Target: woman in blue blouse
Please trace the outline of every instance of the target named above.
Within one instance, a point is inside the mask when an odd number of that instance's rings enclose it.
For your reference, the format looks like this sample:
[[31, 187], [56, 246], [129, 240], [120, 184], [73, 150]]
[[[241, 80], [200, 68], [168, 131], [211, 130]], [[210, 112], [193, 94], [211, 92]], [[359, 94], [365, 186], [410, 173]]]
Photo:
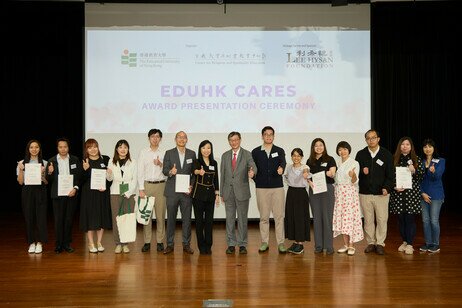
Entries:
[[423, 143], [423, 158], [425, 165], [425, 172], [423, 181], [421, 184], [421, 191], [422, 199], [421, 203], [423, 224], [425, 243], [420, 249], [420, 251], [427, 252], [426, 251], [434, 253], [440, 251], [439, 240], [440, 233], [439, 218], [441, 207], [444, 201], [444, 190], [442, 181], [442, 177], [445, 170], [445, 159], [438, 156], [438, 154], [435, 143], [432, 139], [425, 139]]

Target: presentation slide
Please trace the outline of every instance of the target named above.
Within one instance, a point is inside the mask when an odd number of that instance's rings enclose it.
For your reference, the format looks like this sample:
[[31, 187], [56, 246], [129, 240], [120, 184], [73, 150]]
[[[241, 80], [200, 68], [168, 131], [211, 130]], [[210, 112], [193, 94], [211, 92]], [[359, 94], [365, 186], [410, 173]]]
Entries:
[[[183, 129], [188, 135], [187, 147], [197, 152], [199, 143], [206, 138], [213, 143], [215, 157], [219, 164], [222, 153], [230, 149], [226, 136], [233, 130], [242, 133], [242, 146], [249, 151], [262, 144], [261, 129], [268, 125], [275, 129], [275, 144], [285, 149], [287, 164], [291, 164], [290, 151], [296, 147], [302, 148], [305, 154], [304, 163], [309, 156], [311, 141], [318, 136], [325, 140], [329, 154], [338, 160], [335, 150], [337, 142], [347, 140], [353, 148], [352, 155], [365, 146], [364, 133], [371, 127], [370, 92], [370, 34], [368, 29], [345, 29], [337, 27], [300, 28], [288, 27], [282, 30], [268, 30], [263, 27], [237, 26], [230, 27], [177, 27], [173, 26], [127, 27], [86, 27], [85, 88], [85, 136], [98, 139], [102, 153], [112, 157], [116, 140], [125, 139], [130, 143], [132, 156], [136, 159], [141, 148], [149, 146], [147, 133], [152, 128], [159, 128], [165, 134], [161, 144], [162, 151], [175, 147], [174, 139], [175, 133]], [[249, 218], [259, 218], [253, 182]], [[223, 205], [216, 209], [215, 218], [225, 218], [225, 211]]]

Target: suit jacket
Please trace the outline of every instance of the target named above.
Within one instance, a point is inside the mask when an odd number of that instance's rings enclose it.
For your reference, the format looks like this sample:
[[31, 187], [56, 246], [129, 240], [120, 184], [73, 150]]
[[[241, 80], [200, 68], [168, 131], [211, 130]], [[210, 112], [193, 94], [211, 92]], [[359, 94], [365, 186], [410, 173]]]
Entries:
[[232, 155], [233, 151], [232, 149], [224, 153], [221, 158], [220, 179], [220, 192], [225, 202], [230, 196], [231, 191], [233, 188], [235, 196], [238, 201], [242, 201], [249, 200], [251, 196], [248, 174], [250, 167], [252, 167], [256, 176], [258, 170], [250, 152], [242, 148], [241, 147], [237, 159], [235, 171], [232, 170]]
[[[58, 199], [58, 179], [59, 169], [57, 159], [57, 154], [48, 160], [47, 170], [48, 170], [48, 165], [53, 164], [54, 170], [52, 174], [50, 175], [46, 172], [48, 182], [51, 183], [51, 190], [50, 194], [52, 199]], [[73, 177], [73, 185], [80, 187], [82, 179], [82, 171], [83, 173], [82, 163], [78, 157], [72, 155], [69, 155], [69, 170]]]
[[164, 192], [164, 196], [168, 197], [171, 196], [175, 196], [176, 192], [175, 193], [176, 175], [170, 175], [169, 173], [175, 163], [177, 170], [177, 174], [186, 174], [190, 175], [190, 184], [192, 185], [194, 180], [193, 176], [193, 163], [196, 158], [196, 153], [191, 150], [186, 148], [185, 153], [185, 160], [183, 163], [183, 167], [181, 167], [180, 158], [176, 147], [166, 151], [164, 156], [163, 169], [163, 174], [167, 176], [166, 184]]

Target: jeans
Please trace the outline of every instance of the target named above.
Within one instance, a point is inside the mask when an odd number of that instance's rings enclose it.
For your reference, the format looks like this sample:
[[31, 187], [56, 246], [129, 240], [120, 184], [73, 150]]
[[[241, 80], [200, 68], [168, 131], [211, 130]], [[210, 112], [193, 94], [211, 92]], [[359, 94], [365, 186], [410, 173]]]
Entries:
[[440, 228], [439, 222], [439, 218], [441, 207], [445, 200], [431, 200], [431, 203], [429, 204], [424, 201], [421, 201], [423, 227], [425, 242], [427, 246], [439, 246]]

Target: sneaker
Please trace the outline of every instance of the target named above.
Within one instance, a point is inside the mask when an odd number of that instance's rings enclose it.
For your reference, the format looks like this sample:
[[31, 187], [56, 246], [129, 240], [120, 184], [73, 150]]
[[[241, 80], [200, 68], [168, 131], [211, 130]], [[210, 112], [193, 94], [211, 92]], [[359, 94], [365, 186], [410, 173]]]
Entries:
[[295, 242], [286, 250], [290, 253], [292, 253], [295, 248], [297, 245]]
[[117, 246], [116, 244], [116, 247], [114, 251], [116, 254], [120, 254], [122, 251], [122, 245], [118, 244]]
[[35, 247], [35, 254], [39, 254], [42, 253], [42, 245], [41, 243], [37, 243]]
[[260, 247], [259, 249], [259, 253], [262, 253], [268, 251], [269, 248], [268, 243], [264, 242], [263, 242]]
[[100, 242], [99, 244], [98, 242], [97, 247], [98, 245], [97, 250], [99, 252], [104, 252], [105, 249]]
[[234, 254], [235, 252], [235, 247], [233, 246], [228, 246], [228, 248], [226, 250], [226, 254]]
[[427, 246], [426, 244], [422, 246], [418, 249], [422, 252], [427, 252], [429, 250], [429, 246]]
[[398, 250], [400, 252], [405, 252], [406, 246], [407, 246], [407, 242], [404, 241], [399, 247]]
[[413, 246], [411, 245], [407, 245], [404, 251], [405, 255], [406, 254], [412, 255], [414, 252]]
[[123, 245], [122, 247], [123, 253], [129, 253], [130, 251], [129, 247], [127, 245]]
[[440, 251], [440, 249], [439, 245], [433, 245], [427, 250], [431, 253], [436, 253]]
[[239, 254], [247, 254], [247, 250], [245, 246], [240, 246], [239, 250]]
[[278, 248], [279, 253], [283, 254], [287, 253], [287, 249], [285, 248], [284, 244], [280, 244], [279, 243]]
[[34, 243], [30, 244], [30, 245], [28, 249], [28, 253], [35, 253], [35, 249], [36, 245], [37, 244]]
[[337, 253], [346, 253], [348, 250], [348, 246], [344, 245], [343, 247], [337, 250]]
[[90, 254], [91, 253], [97, 253], [98, 251], [94, 244], [89, 244], [88, 246]]
[[164, 244], [162, 243], [157, 243], [157, 247], [156, 248], [157, 252], [163, 252], [164, 248]]
[[150, 243], [145, 243], [143, 246], [141, 251], [143, 252], [147, 252], [150, 251]]
[[296, 244], [293, 250], [292, 251], [293, 254], [302, 254], [304, 251], [304, 246], [301, 244]]
[[355, 253], [355, 248], [353, 247], [348, 247], [347, 251], [347, 255], [349, 256], [353, 256]]

